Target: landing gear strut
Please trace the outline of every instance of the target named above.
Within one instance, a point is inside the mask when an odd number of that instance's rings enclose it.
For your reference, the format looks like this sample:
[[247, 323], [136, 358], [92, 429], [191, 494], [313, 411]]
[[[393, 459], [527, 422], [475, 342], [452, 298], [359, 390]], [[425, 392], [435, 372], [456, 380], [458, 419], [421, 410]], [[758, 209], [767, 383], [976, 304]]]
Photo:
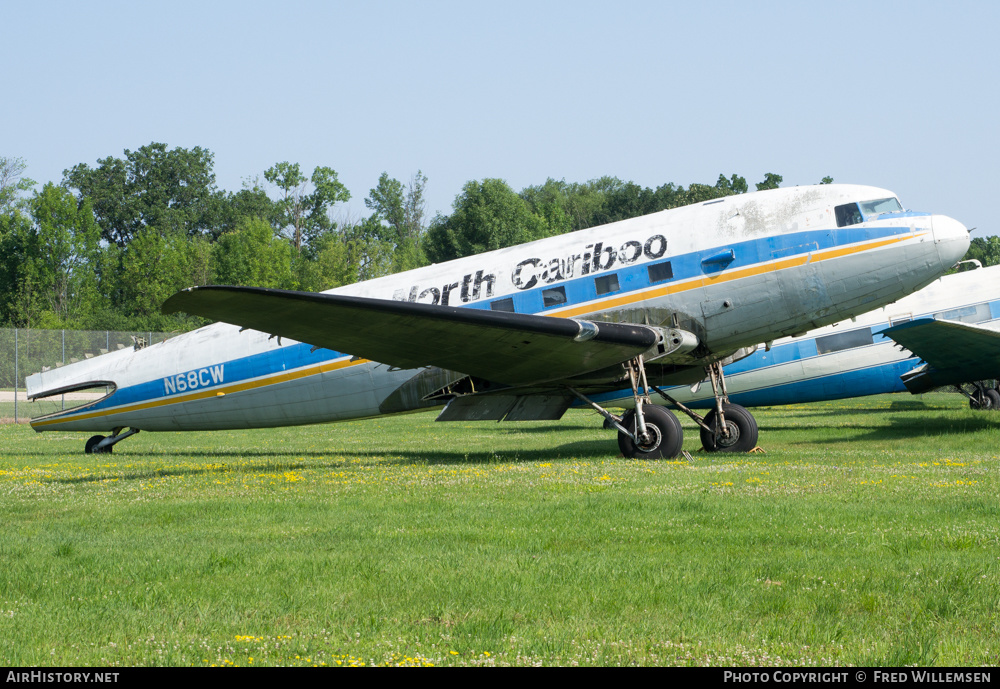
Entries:
[[711, 382], [715, 399], [715, 408], [703, 417], [676, 400], [654, 385], [651, 389], [686, 414], [701, 428], [700, 435], [703, 447], [707, 452], [733, 452], [740, 453], [752, 451], [757, 445], [758, 429], [755, 419], [744, 407], [729, 402], [721, 362], [715, 362], [707, 367], [706, 371]]
[[618, 417], [604, 409], [575, 389], [568, 387], [571, 392], [599, 412], [605, 419], [605, 428], [617, 428], [619, 448], [624, 456], [632, 458], [656, 459], [676, 457], [681, 452], [683, 441], [683, 430], [675, 415], [662, 407], [652, 404], [648, 391], [654, 391], [692, 419], [701, 427], [702, 446], [709, 452], [749, 452], [757, 446], [758, 428], [752, 415], [743, 407], [729, 403], [725, 387], [721, 363], [712, 363], [706, 370], [712, 383], [716, 402], [715, 408], [703, 417], [672, 398], [659, 388], [648, 384], [644, 367], [643, 357], [639, 356], [626, 364], [634, 400], [635, 408]]
[[114, 429], [111, 436], [94, 435], [87, 442], [85, 446], [85, 453], [88, 454], [112, 453], [112, 449], [115, 444], [128, 437], [137, 434], [140, 430], [132, 428], [123, 433], [124, 427], [119, 427]]
[[710, 452], [722, 451], [727, 452], [748, 452], [757, 446], [758, 430], [755, 419], [744, 407], [729, 403], [722, 367], [718, 361], [707, 367], [715, 398], [715, 408], [705, 417], [701, 432], [701, 438], [704, 449]]
[[648, 395], [648, 388], [642, 355], [626, 363], [635, 403], [635, 408], [618, 417], [603, 408], [572, 387], [567, 387], [571, 392], [599, 412], [605, 419], [605, 424], [617, 429], [619, 448], [625, 457], [640, 459], [667, 459], [675, 457], [680, 453], [683, 442], [683, 431], [679, 422], [672, 413], [661, 407], [652, 404]]
[[705, 450], [711, 452], [748, 452], [756, 446], [758, 435], [758, 429], [755, 419], [746, 409], [739, 405], [722, 403], [723, 414], [719, 414], [713, 409], [705, 418], [706, 428], [701, 429], [701, 441]]

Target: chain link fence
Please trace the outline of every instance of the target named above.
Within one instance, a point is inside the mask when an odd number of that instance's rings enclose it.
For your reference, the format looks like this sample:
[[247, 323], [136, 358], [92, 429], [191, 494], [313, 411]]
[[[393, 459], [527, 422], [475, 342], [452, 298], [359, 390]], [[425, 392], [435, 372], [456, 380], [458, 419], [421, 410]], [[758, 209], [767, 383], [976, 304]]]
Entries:
[[29, 403], [26, 398], [25, 378], [44, 369], [54, 368], [141, 343], [145, 345], [158, 343], [180, 333], [137, 332], [16, 329], [0, 329], [0, 423], [19, 422], [88, 402], [104, 393], [99, 392], [65, 395]]

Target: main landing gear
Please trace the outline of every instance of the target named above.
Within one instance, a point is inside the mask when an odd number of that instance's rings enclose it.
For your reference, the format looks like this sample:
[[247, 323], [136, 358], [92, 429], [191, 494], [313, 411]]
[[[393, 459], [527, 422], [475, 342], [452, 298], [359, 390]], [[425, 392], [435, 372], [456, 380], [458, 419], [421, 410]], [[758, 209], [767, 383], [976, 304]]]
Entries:
[[137, 434], [140, 430], [132, 428], [123, 433], [124, 427], [119, 427], [114, 429], [111, 436], [94, 435], [87, 442], [85, 446], [85, 453], [88, 454], [112, 453], [112, 449], [115, 444], [128, 437]]
[[990, 410], [995, 411], [1000, 410], [1000, 392], [997, 388], [993, 386], [996, 381], [976, 381], [968, 385], [972, 391], [967, 390], [965, 385], [955, 385], [956, 390], [968, 398], [970, 407], [975, 410]]
[[703, 417], [672, 398], [659, 388], [647, 383], [642, 355], [626, 364], [636, 407], [618, 418], [573, 388], [568, 388], [572, 393], [595, 409], [606, 419], [605, 426], [618, 429], [618, 444], [623, 455], [632, 458], [653, 459], [672, 458], [680, 454], [683, 442], [683, 430], [676, 416], [665, 408], [652, 404], [648, 396], [651, 389], [694, 420], [701, 427], [701, 441], [705, 450], [711, 452], [749, 452], [757, 446], [758, 428], [752, 415], [742, 406], [729, 403], [720, 363], [714, 363], [706, 368], [713, 387], [716, 407]]

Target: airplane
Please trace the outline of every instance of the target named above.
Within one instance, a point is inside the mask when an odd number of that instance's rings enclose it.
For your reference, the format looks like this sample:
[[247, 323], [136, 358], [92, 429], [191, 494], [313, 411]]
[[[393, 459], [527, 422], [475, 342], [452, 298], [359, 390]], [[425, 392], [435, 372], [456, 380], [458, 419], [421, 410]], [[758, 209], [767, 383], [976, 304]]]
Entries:
[[[949, 386], [966, 396], [974, 409], [1000, 409], [1000, 392], [989, 382], [1000, 378], [1000, 266], [980, 268], [944, 276], [924, 288], [885, 307], [793, 337], [782, 338], [725, 368], [728, 401], [748, 407], [785, 405], [908, 391], [917, 394]], [[710, 407], [715, 403], [707, 379], [690, 386], [670, 386], [651, 396], [654, 404], [681, 404], [696, 409]], [[595, 401], [610, 407], [628, 407], [633, 402], [629, 391], [623, 390], [594, 395]]]
[[[619, 450], [628, 458], [667, 459], [680, 453], [684, 434], [676, 415], [650, 401], [652, 386], [691, 384], [710, 376], [715, 406], [706, 414], [688, 413], [701, 426], [703, 444], [712, 451], [749, 451], [757, 444], [757, 424], [746, 408], [726, 402], [723, 366], [751, 354], [759, 343], [803, 332], [878, 308], [928, 284], [963, 257], [970, 243], [968, 229], [950, 217], [904, 210], [893, 193], [876, 187], [832, 184], [768, 190], [725, 197], [315, 293], [247, 287], [203, 286], [179, 291], [163, 304], [164, 313], [181, 311], [221, 321], [150, 346], [121, 350], [28, 377], [29, 399], [105, 386], [110, 393], [95, 402], [32, 419], [35, 431], [111, 431], [88, 439], [85, 452], [110, 452], [115, 444], [139, 432], [273, 427], [345, 420], [443, 407], [437, 420], [557, 420], [578, 400], [596, 409], [617, 430]], [[633, 407], [618, 417], [593, 400], [595, 396], [624, 386], [630, 389]]]

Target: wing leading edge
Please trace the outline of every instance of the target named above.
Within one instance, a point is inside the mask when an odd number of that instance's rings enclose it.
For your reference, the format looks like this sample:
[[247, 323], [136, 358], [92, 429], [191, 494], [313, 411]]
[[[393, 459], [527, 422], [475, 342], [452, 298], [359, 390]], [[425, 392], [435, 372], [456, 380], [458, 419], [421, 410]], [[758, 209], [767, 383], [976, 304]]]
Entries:
[[528, 385], [569, 378], [627, 361], [657, 345], [661, 335], [656, 329], [639, 325], [582, 321], [570, 319], [329, 294], [246, 287], [206, 286], [186, 289], [170, 297], [163, 305], [163, 313], [184, 312], [237, 325], [403, 368], [417, 368], [431, 365], [510, 385]]
[[882, 331], [887, 335], [925, 361], [925, 365], [918, 367], [902, 376], [903, 383], [911, 393], [918, 394], [940, 387], [1000, 377], [1000, 332], [991, 328], [960, 322], [924, 318], [908, 322]]

